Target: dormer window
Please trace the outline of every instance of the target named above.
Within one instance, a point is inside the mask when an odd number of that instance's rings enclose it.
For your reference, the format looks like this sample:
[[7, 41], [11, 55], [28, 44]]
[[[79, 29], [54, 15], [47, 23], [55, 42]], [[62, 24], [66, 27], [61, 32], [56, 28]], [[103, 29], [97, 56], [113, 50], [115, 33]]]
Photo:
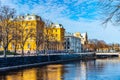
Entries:
[[31, 17], [29, 17], [28, 20], [31, 20]]

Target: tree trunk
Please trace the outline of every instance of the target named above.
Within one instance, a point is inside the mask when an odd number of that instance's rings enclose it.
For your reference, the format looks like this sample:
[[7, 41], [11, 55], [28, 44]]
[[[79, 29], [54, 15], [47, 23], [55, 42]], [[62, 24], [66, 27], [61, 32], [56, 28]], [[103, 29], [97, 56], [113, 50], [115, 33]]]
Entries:
[[36, 51], [36, 55], [38, 55], [39, 54], [39, 50], [37, 49]]
[[16, 55], [17, 49], [17, 42], [16, 40], [15, 47], [15, 51], [14, 51]]
[[40, 42], [36, 41], [36, 54], [34, 55], [38, 55], [39, 53], [39, 43]]
[[14, 53], [16, 54], [16, 46], [15, 49]]
[[24, 56], [24, 47], [22, 47], [22, 56]]
[[6, 57], [6, 48], [4, 48], [4, 52], [3, 53], [5, 59]]

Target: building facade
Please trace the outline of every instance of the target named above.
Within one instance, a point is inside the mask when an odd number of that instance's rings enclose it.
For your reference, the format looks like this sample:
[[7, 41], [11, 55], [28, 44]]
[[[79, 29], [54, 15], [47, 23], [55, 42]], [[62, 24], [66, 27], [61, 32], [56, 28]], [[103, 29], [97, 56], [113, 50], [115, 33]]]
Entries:
[[86, 33], [82, 33], [82, 35], [80, 32], [76, 32], [75, 34], [74, 32], [74, 36], [80, 38], [81, 40], [82, 51], [85, 51], [86, 50], [86, 46], [88, 43], [88, 36], [86, 31]]
[[[8, 46], [8, 50], [13, 52], [22, 53], [23, 49], [25, 54], [26, 53], [29, 51], [32, 53], [35, 53], [37, 48], [40, 50], [41, 50], [43, 45], [43, 41], [44, 21], [40, 18], [42, 17], [32, 14], [34, 15], [30, 15], [28, 14], [24, 16], [17, 16], [19, 17], [15, 18], [15, 22], [14, 20], [13, 22], [11, 18], [11, 23], [15, 23], [15, 28], [12, 28], [12, 33], [15, 35], [12, 35], [13, 39], [12, 40], [9, 44]], [[1, 48], [0, 46], [1, 50], [3, 50], [2, 46]], [[38, 43], [39, 41], [39, 45]]]
[[77, 53], [81, 52], [81, 39], [77, 37], [70, 33], [66, 33], [65, 36], [65, 50], [69, 52], [76, 53]]
[[64, 50], [64, 34], [65, 30], [61, 24], [59, 24], [51, 23], [50, 25], [44, 28], [44, 35], [45, 39], [44, 37], [45, 45], [45, 49], [49, 50], [53, 50], [57, 51], [61, 50], [59, 51]]
[[81, 39], [81, 44], [84, 45], [88, 43], [88, 37], [87, 33], [83, 33], [81, 34], [80, 32], [76, 32], [75, 34], [74, 32], [74, 36], [75, 36]]

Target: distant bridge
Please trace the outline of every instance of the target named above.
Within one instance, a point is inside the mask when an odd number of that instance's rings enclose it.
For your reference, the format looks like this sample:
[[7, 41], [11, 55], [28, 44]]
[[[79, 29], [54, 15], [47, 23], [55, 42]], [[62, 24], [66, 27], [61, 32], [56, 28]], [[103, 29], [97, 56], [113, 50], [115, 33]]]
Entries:
[[120, 57], [120, 53], [118, 52], [114, 53], [96, 53], [96, 56], [99, 57]]

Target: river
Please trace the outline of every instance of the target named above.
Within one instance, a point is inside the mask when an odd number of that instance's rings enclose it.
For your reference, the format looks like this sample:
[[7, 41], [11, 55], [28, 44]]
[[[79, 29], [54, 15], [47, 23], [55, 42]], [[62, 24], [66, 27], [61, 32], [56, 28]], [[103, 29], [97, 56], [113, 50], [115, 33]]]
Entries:
[[119, 58], [115, 58], [113, 59], [100, 59], [85, 61], [75, 61], [67, 62], [59, 64], [44, 65], [42, 66], [35, 67], [23, 69], [17, 70], [6, 72], [3, 73], [2, 71], [0, 74], [0, 80], [120, 80], [120, 60]]

